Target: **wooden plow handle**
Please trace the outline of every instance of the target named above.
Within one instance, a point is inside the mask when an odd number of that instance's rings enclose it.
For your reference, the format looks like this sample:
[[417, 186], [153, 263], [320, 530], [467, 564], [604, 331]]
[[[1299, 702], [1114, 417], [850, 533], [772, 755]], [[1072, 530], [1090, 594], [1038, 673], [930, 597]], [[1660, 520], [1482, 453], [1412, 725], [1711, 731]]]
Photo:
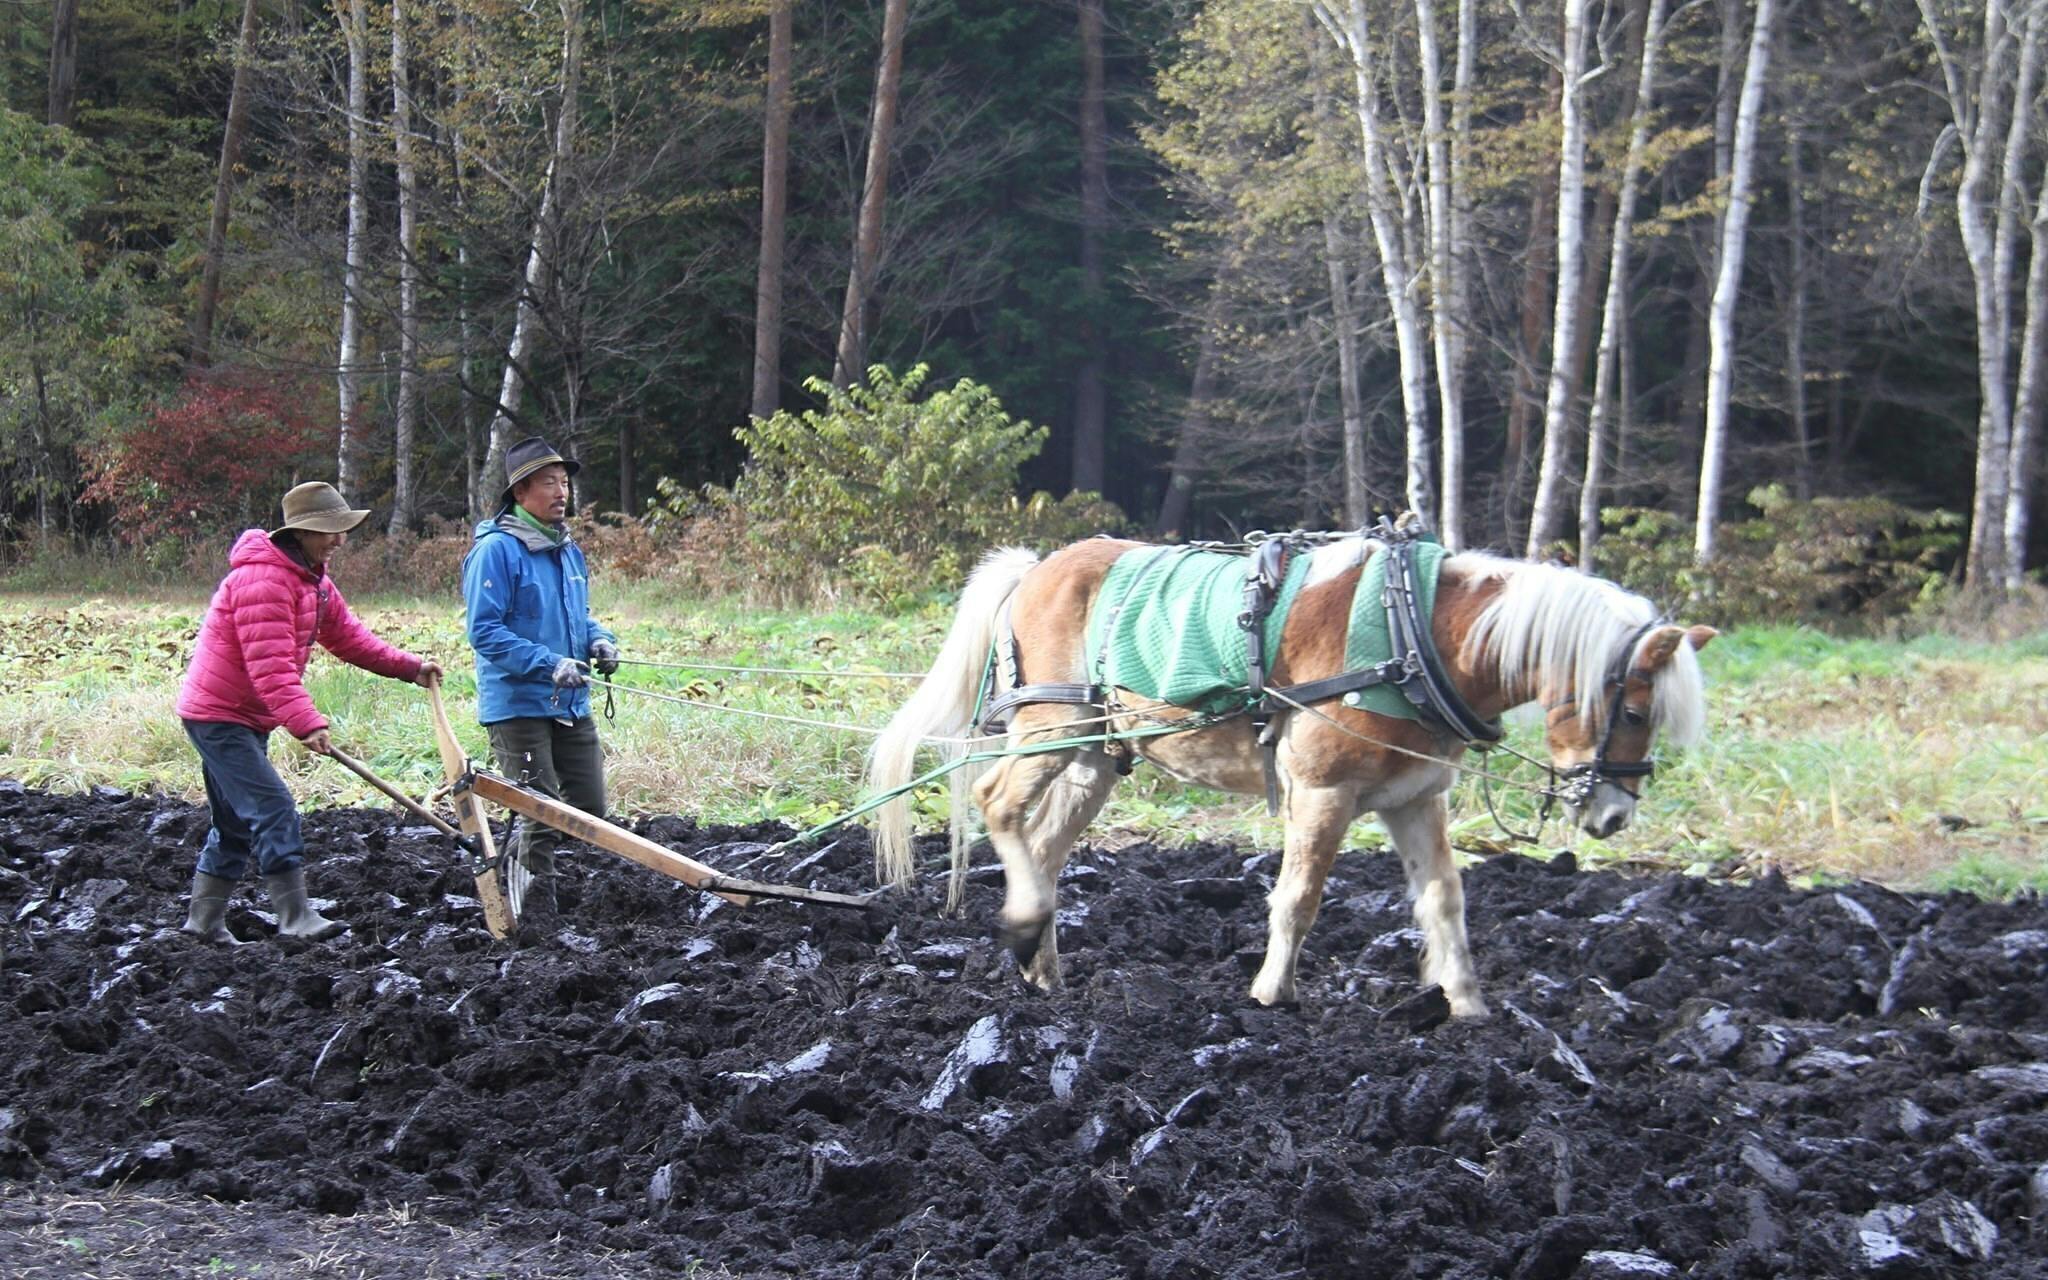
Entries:
[[517, 927], [516, 913], [506, 891], [502, 867], [481, 801], [464, 786], [472, 768], [447, 718], [440, 690], [441, 681], [437, 678], [428, 683], [431, 713], [449, 795], [463, 836], [475, 842], [470, 848], [478, 896], [484, 910], [486, 927], [495, 938], [510, 938]]

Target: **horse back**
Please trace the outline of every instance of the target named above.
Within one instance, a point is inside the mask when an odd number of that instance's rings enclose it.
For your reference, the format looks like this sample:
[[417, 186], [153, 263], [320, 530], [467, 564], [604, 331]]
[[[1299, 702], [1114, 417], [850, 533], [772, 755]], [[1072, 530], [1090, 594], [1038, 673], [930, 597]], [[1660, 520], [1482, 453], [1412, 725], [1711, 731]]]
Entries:
[[1085, 642], [1089, 616], [1113, 563], [1122, 555], [1150, 544], [1124, 539], [1094, 538], [1069, 545], [1051, 554], [1024, 577], [1012, 598], [1010, 626], [1015, 637], [1021, 683], [1076, 682], [1085, 679]]

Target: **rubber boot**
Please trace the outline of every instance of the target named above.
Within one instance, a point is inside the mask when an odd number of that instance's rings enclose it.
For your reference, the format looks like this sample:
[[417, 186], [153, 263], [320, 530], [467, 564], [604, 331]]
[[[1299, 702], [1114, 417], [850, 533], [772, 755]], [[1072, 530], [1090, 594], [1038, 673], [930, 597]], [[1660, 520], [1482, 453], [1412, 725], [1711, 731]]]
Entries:
[[187, 920], [181, 927], [182, 931], [209, 942], [232, 946], [244, 945], [227, 930], [224, 921], [229, 899], [236, 881], [200, 871], [195, 873], [191, 888]]
[[324, 917], [310, 905], [302, 867], [295, 867], [287, 871], [264, 875], [262, 879], [278, 918], [279, 935], [318, 940], [331, 938], [348, 929], [345, 923]]

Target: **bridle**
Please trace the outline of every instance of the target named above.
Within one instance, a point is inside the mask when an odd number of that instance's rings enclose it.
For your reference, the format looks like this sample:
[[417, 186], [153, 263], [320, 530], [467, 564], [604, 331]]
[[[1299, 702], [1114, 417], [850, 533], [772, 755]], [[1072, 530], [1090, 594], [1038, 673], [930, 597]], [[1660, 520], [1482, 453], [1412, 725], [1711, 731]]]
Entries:
[[[1625, 639], [1611, 661], [1603, 687], [1611, 689], [1600, 740], [1592, 760], [1573, 765], [1557, 772], [1559, 797], [1572, 808], [1582, 808], [1588, 803], [1599, 784], [1624, 779], [1649, 779], [1655, 772], [1654, 755], [1638, 761], [1613, 762], [1607, 759], [1613, 737], [1624, 713], [1627, 682], [1636, 650], [1646, 636], [1667, 621], [1660, 617], [1642, 624]], [[1575, 697], [1567, 703], [1552, 704], [1551, 710], [1576, 703]]]

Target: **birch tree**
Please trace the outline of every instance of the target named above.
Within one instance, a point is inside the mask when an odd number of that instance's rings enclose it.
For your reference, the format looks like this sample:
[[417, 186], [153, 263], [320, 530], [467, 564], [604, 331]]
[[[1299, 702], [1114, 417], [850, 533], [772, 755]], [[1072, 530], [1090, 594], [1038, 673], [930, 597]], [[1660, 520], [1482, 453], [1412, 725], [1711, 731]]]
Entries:
[[398, 394], [394, 417], [394, 495], [389, 527], [393, 534], [409, 533], [416, 519], [415, 470], [415, 430], [420, 401], [420, 336], [419, 291], [422, 270], [418, 255], [417, 186], [405, 0], [392, 0], [391, 27], [391, 69], [393, 104], [393, 133], [398, 205], [399, 333], [400, 338]]
[[882, 249], [892, 142], [899, 100], [903, 49], [910, 0], [886, 0], [881, 50], [878, 59], [875, 95], [871, 115], [862, 193], [854, 242], [854, 253], [845, 296], [833, 376], [834, 385], [843, 389], [864, 376], [867, 356], [867, 313]]
[[536, 346], [542, 322], [541, 308], [552, 287], [552, 259], [558, 214], [573, 160], [579, 118], [583, 30], [583, 0], [558, 0], [563, 30], [558, 84], [559, 100], [550, 156], [526, 262], [494, 416], [490, 428], [489, 447], [478, 488], [483, 495], [495, 492], [489, 478], [499, 474], [522, 404], [528, 377], [527, 365]]
[[1768, 77], [1779, 0], [1758, 0], [1733, 135], [1726, 211], [1722, 221], [1715, 282], [1709, 309], [1709, 348], [1707, 400], [1695, 532], [1695, 558], [1704, 563], [1714, 557], [1732, 395], [1735, 328], [1734, 321], [1753, 194], [1755, 160], [1763, 94]]
[[356, 439], [360, 432], [361, 393], [359, 371], [365, 266], [368, 231], [368, 29], [367, 0], [350, 0], [343, 24], [349, 62], [347, 104], [348, 119], [347, 218], [344, 277], [337, 371], [338, 422], [337, 485], [346, 495], [354, 485]]
[[[1346, 524], [1363, 529], [1371, 515], [1366, 470], [1366, 423], [1363, 398], [1358, 306], [1353, 291], [1351, 246], [1340, 207], [1330, 202], [1321, 213], [1324, 265], [1329, 284], [1339, 368], [1339, 403], [1342, 428], [1343, 483]], [[1334, 113], [1328, 89], [1327, 46], [1312, 27], [1307, 33], [1311, 52], [1313, 113], [1318, 141], [1334, 148]], [[1204, 338], [1212, 348], [1214, 338]]]
[[[1415, 0], [1419, 65], [1424, 116], [1424, 152], [1428, 191], [1427, 217], [1429, 250], [1430, 326], [1437, 378], [1442, 469], [1440, 531], [1446, 546], [1456, 551], [1462, 545], [1463, 419], [1462, 328], [1466, 320], [1458, 305], [1461, 298], [1457, 267], [1462, 246], [1455, 241], [1453, 175], [1446, 127], [1435, 0]], [[1460, 64], [1469, 74], [1468, 51], [1460, 39]], [[1471, 0], [1460, 4], [1460, 31], [1469, 11]]]
[[1668, 0], [1650, 0], [1645, 22], [1637, 86], [1617, 202], [1591, 405], [1589, 409], [1585, 471], [1580, 491], [1578, 563], [1585, 572], [1594, 571], [1600, 528], [1600, 497], [1621, 349], [1628, 325], [1628, 283], [1631, 270], [1634, 212], [1653, 115], [1657, 68], [1665, 32]]
[[1471, 254], [1469, 178], [1473, 115], [1474, 73], [1478, 50], [1477, 0], [1459, 0], [1449, 161], [1451, 171], [1448, 197], [1449, 245], [1445, 264], [1449, 282], [1438, 305], [1450, 314], [1448, 350], [1452, 373], [1447, 380], [1458, 412], [1455, 421], [1447, 416], [1441, 429], [1442, 497], [1440, 526], [1446, 545], [1455, 551], [1465, 544], [1464, 488], [1466, 480], [1463, 395], [1470, 326], [1473, 318], [1469, 268]]
[[1947, 93], [1956, 137], [1964, 146], [1964, 168], [1956, 198], [1959, 233], [1972, 276], [1980, 400], [1971, 529], [1965, 575], [1972, 586], [1987, 587], [2006, 581], [2006, 519], [2012, 443], [2012, 400], [2009, 386], [2010, 260], [2006, 186], [1999, 160], [2002, 140], [2017, 126], [2007, 119], [2012, 33], [2005, 0], [1984, 0], [1980, 60], [1972, 67], [1951, 46], [1934, 0], [1918, 0], [1924, 28], [1935, 50]]
[[770, 418], [779, 406], [783, 289], [783, 265], [786, 236], [790, 122], [792, 111], [793, 0], [774, 0], [770, 12], [770, 36], [764, 125], [761, 240], [756, 290], [756, 310], [751, 417]]
[[1557, 255], [1551, 365], [1546, 394], [1543, 446], [1536, 497], [1532, 507], [1526, 554], [1534, 560], [1562, 533], [1564, 474], [1570, 446], [1570, 422], [1583, 257], [1582, 250], [1585, 173], [1586, 0], [1565, 0], [1562, 58], [1561, 139], [1558, 173]]
[[1415, 235], [1413, 214], [1399, 199], [1380, 113], [1376, 54], [1363, 0], [1354, 0], [1342, 11], [1333, 0], [1314, 0], [1313, 12], [1340, 50], [1350, 58], [1353, 70], [1355, 108], [1360, 130], [1368, 212], [1380, 261], [1382, 281], [1395, 331], [1406, 443], [1405, 496], [1409, 506], [1433, 526], [1436, 518], [1428, 397], [1428, 374], [1421, 309], [1414, 291], [1408, 248]]

